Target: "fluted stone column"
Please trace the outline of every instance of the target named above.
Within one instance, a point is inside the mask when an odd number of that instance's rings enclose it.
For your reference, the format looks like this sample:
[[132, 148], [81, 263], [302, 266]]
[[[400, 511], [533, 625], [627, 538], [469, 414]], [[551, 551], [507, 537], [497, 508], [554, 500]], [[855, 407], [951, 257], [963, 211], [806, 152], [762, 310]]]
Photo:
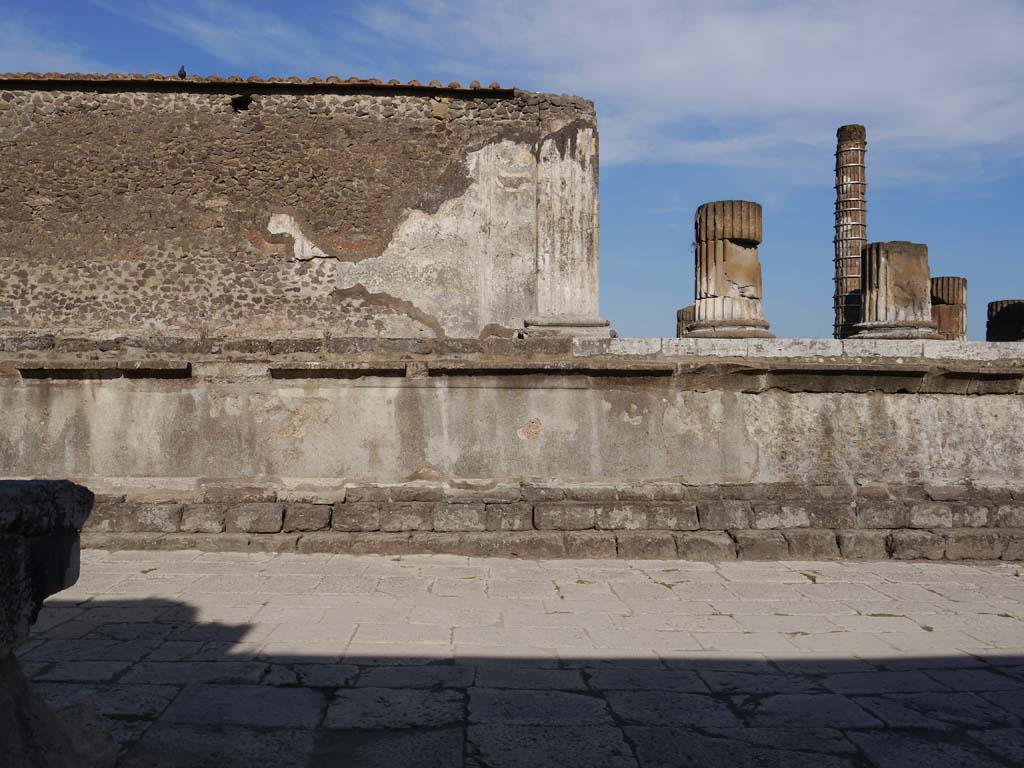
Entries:
[[854, 333], [854, 326], [860, 319], [860, 304], [861, 251], [867, 243], [866, 220], [866, 131], [863, 125], [844, 125], [838, 129], [835, 171], [835, 189], [834, 284], [834, 338], [846, 338]]
[[1024, 341], [1024, 299], [994, 301], [988, 304], [988, 315], [986, 333], [986, 340], [992, 342], [1001, 342]]
[[861, 321], [854, 327], [858, 338], [902, 339], [913, 338], [940, 339], [931, 316], [931, 284], [926, 245], [901, 241], [869, 243], [863, 250], [861, 274]]
[[967, 280], [963, 277], [953, 276], [931, 277], [932, 320], [936, 323], [936, 329], [942, 338], [949, 340], [962, 340], [966, 338], [967, 300]]
[[757, 248], [762, 238], [762, 210], [759, 204], [747, 201], [732, 200], [707, 203], [698, 208], [695, 217], [695, 300], [693, 318], [684, 325], [685, 335], [724, 338], [773, 337], [763, 316], [761, 271]]
[[686, 329], [687, 325], [693, 322], [695, 318], [695, 305], [689, 305], [678, 310], [677, 311], [676, 336], [681, 337], [686, 336]]
[[607, 320], [598, 315], [599, 233], [598, 166], [598, 139], [596, 125], [569, 126], [553, 132], [539, 147], [537, 173], [537, 312], [524, 321], [524, 334], [528, 336], [586, 336], [609, 337], [612, 333]]

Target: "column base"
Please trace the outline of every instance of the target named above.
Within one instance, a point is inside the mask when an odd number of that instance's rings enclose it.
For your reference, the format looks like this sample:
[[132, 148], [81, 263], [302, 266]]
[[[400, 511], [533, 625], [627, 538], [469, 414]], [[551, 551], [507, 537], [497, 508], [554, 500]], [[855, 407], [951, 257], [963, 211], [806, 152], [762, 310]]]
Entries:
[[942, 334], [937, 331], [933, 323], [909, 322], [864, 322], [854, 325], [854, 334], [849, 338], [862, 339], [919, 339], [940, 340], [944, 338]]
[[768, 332], [769, 322], [761, 320], [749, 320], [731, 321], [705, 320], [687, 323], [684, 332], [685, 337], [708, 338], [775, 338], [775, 334]]
[[553, 315], [527, 318], [524, 323], [524, 328], [521, 333], [525, 337], [560, 336], [598, 338], [611, 338], [617, 335], [611, 328], [608, 320], [600, 317], [589, 317], [565, 315]]

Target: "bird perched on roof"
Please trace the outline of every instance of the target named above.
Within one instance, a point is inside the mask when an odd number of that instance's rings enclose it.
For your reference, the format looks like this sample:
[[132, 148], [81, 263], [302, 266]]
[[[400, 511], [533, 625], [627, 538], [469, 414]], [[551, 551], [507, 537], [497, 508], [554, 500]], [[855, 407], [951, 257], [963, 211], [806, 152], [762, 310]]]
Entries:
[[185, 79], [187, 75], [184, 65], [182, 65], [179, 69], [177, 73], [178, 77], [181, 79]]

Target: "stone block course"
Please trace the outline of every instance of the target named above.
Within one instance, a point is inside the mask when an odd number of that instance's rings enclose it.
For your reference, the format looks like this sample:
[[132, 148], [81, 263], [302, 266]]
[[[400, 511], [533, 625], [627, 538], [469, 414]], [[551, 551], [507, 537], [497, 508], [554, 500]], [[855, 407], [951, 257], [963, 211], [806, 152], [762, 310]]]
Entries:
[[841, 530], [837, 532], [837, 540], [841, 555], [846, 559], [869, 560], [884, 560], [890, 557], [889, 546], [891, 533], [887, 530], [856, 529], [852, 530]]
[[466, 504], [441, 503], [434, 509], [433, 530], [438, 531], [482, 531], [487, 530], [487, 520], [484, 503]]
[[744, 560], [782, 560], [789, 559], [789, 546], [785, 538], [778, 530], [731, 530], [730, 534], [736, 542], [738, 558]]
[[819, 529], [803, 528], [781, 531], [787, 543], [790, 558], [798, 560], [816, 560], [837, 558], [841, 555], [835, 531], [827, 529]]
[[696, 530], [699, 526], [696, 503], [653, 503], [647, 506], [647, 528], [652, 529], [679, 530]]
[[203, 501], [207, 503], [262, 503], [273, 502], [277, 500], [276, 489], [262, 486], [245, 486], [227, 485], [225, 486], [209, 486], [203, 489]]
[[945, 545], [945, 558], [951, 560], [995, 560], [1000, 558], [1007, 546], [1006, 538], [1001, 531], [988, 529], [958, 529], [944, 533]]
[[910, 510], [909, 517], [909, 528], [926, 528], [951, 527], [953, 518], [952, 509], [948, 504], [934, 502], [913, 505]]
[[745, 529], [751, 527], [751, 506], [748, 501], [728, 500], [721, 501], [708, 501], [698, 502], [697, 508], [700, 527], [706, 530]]
[[519, 502], [510, 504], [485, 504], [485, 525], [487, 531], [509, 531], [528, 530], [533, 528], [533, 504]]
[[179, 504], [138, 504], [100, 503], [84, 527], [89, 530], [164, 533], [177, 531], [181, 522], [183, 506]]
[[180, 528], [183, 533], [222, 533], [225, 529], [225, 514], [226, 506], [222, 504], [188, 504], [183, 507]]
[[317, 531], [330, 527], [332, 505], [305, 503], [286, 503], [283, 530], [289, 532]]
[[[144, 546], [165, 549], [188, 545], [205, 550], [258, 549], [316, 551], [382, 551], [390, 543], [402, 552], [424, 551], [458, 554], [462, 545], [492, 552], [502, 551], [502, 545], [493, 537], [473, 538], [467, 534], [526, 534], [508, 545], [516, 551], [589, 552], [591, 557], [678, 557], [686, 559], [826, 559], [840, 557], [855, 559], [1015, 559], [1015, 530], [1024, 529], [1024, 507], [1012, 503], [996, 504], [990, 497], [1012, 498], [1013, 489], [958, 486], [952, 491], [909, 485], [858, 485], [858, 499], [850, 500], [852, 485], [806, 487], [798, 500], [793, 484], [767, 484], [688, 486], [667, 482], [589, 485], [585, 494], [578, 484], [505, 484], [458, 482], [458, 501], [393, 501], [418, 495], [444, 496], [444, 484], [417, 482], [382, 485], [349, 485], [351, 493], [334, 505], [297, 501], [238, 504], [151, 504], [131, 501], [128, 494], [104, 494], [89, 531], [108, 534], [109, 546], [128, 546], [128, 536], [152, 536]], [[756, 496], [751, 499], [653, 500], [661, 495]], [[480, 498], [521, 498], [540, 489], [546, 501], [484, 502]], [[583, 501], [563, 497], [613, 493], [630, 500]], [[931, 501], [929, 495], [958, 498], [954, 501]], [[163, 498], [170, 492], [147, 492], [147, 497]], [[358, 501], [368, 496], [389, 501]]]
[[282, 530], [284, 514], [284, 505], [279, 503], [254, 503], [229, 506], [225, 511], [226, 531], [231, 532], [262, 533], [276, 533]]
[[537, 529], [562, 530], [583, 530], [595, 528], [598, 507], [594, 505], [583, 503], [537, 503], [534, 507], [534, 522]]
[[678, 557], [685, 560], [704, 561], [731, 560], [737, 558], [737, 548], [736, 543], [727, 533], [720, 531], [696, 531], [675, 534]]
[[429, 531], [433, 529], [435, 511], [439, 505], [425, 502], [388, 502], [380, 505], [380, 530], [385, 531]]
[[617, 549], [619, 558], [636, 559], [673, 559], [677, 556], [676, 539], [672, 533], [659, 531], [647, 531], [645, 532], [629, 532], [616, 534]]
[[617, 535], [607, 532], [599, 532], [582, 531], [578, 532], [567, 532], [562, 535], [565, 556], [569, 558], [586, 559], [613, 559], [619, 556], [617, 546]]
[[332, 528], [337, 531], [373, 531], [380, 530], [381, 525], [380, 510], [380, 504], [364, 502], [347, 502], [338, 505], [333, 509], [332, 518]]
[[942, 534], [929, 531], [904, 529], [893, 531], [891, 540], [892, 558], [901, 560], [916, 559], [937, 560], [943, 558], [945, 553], [945, 539]]

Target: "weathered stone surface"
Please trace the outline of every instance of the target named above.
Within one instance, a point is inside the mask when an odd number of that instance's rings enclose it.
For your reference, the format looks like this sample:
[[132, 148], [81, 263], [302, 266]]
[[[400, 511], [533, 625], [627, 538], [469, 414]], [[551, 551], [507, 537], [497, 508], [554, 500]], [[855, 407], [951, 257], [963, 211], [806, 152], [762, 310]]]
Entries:
[[439, 505], [434, 512], [433, 521], [433, 529], [437, 531], [483, 531], [488, 529], [484, 503], [470, 504], [460, 504], [444, 503]]
[[749, 502], [745, 501], [710, 501], [698, 503], [698, 514], [701, 528], [705, 530], [738, 529], [751, 527], [751, 507]]
[[757, 246], [761, 241], [761, 206], [755, 203], [737, 200], [707, 203], [699, 207], [695, 215], [695, 301], [692, 320], [684, 324], [677, 336], [736, 338], [771, 337], [763, 318], [761, 269], [759, 264]]
[[436, 504], [421, 502], [392, 502], [380, 505], [380, 530], [385, 531], [428, 531], [433, 529]]
[[781, 531], [788, 545], [789, 556], [794, 559], [803, 560], [836, 558], [840, 556], [840, 552], [835, 531], [826, 529], [792, 529]]
[[179, 529], [183, 508], [181, 504], [133, 504], [110, 503], [98, 505], [95, 514], [86, 522], [85, 529], [104, 531], [147, 532], [174, 532]]
[[1007, 545], [1006, 537], [1001, 531], [988, 529], [956, 529], [945, 533], [945, 558], [951, 560], [960, 560], [964, 559], [979, 560], [995, 560], [1001, 557]]
[[[322, 328], [336, 337], [469, 337], [520, 330], [528, 316], [596, 315], [598, 270], [597, 125], [591, 101], [519, 91], [465, 92], [453, 101], [406, 89], [353, 92], [323, 84], [321, 92], [295, 93], [290, 83], [266, 84], [246, 110], [234, 111], [230, 94], [164, 81], [158, 89], [121, 82], [116, 90], [36, 86], [11, 92], [0, 119], [0, 138], [19, 143], [20, 151], [6, 154], [0, 172], [6, 182], [0, 208], [35, 212], [7, 220], [0, 312], [26, 339], [19, 348], [38, 346], [47, 331], [84, 339], [101, 327], [104, 339], [149, 328], [162, 337], [162, 352], [196, 352], [215, 348], [205, 333], [266, 335], [270, 354], [315, 354], [325, 347]], [[132, 164], [131, 178], [96, 171]], [[47, 291], [26, 298], [21, 285], [46, 285]], [[58, 215], [60, 200], [73, 200], [74, 216]], [[115, 133], [123, 138], [119, 144], [97, 139]], [[191, 126], [188, 135], [171, 129], [173, 124]], [[176, 204], [184, 198], [196, 202], [187, 210]], [[126, 185], [146, 193], [126, 197]], [[86, 147], [92, 162], [77, 162]]]
[[943, 535], [923, 530], [897, 530], [892, 533], [891, 539], [892, 555], [893, 559], [926, 559], [933, 560], [943, 558], [945, 551], [945, 541]]
[[337, 505], [333, 511], [332, 518], [332, 529], [339, 531], [373, 531], [380, 530], [380, 506], [374, 503], [356, 502], [347, 502], [342, 505]]
[[284, 505], [279, 503], [254, 503], [230, 506], [225, 510], [226, 530], [230, 532], [267, 533], [276, 533], [282, 530], [284, 515]]
[[731, 560], [737, 557], [736, 544], [728, 534], [723, 532], [713, 532], [696, 531], [675, 534], [677, 545], [677, 553], [679, 558], [688, 560], [701, 561]]
[[487, 530], [494, 531], [510, 531], [527, 530], [533, 528], [533, 505], [526, 503], [516, 503], [512, 504], [485, 504], [485, 525]]
[[225, 528], [225, 506], [220, 504], [189, 504], [182, 507], [180, 530], [186, 533], [209, 533], [214, 534], [223, 532]]
[[931, 314], [931, 286], [926, 245], [901, 241], [869, 243], [862, 252], [861, 291], [861, 317], [855, 328], [857, 337], [866, 339], [939, 338]]
[[286, 503], [283, 530], [287, 532], [308, 531], [316, 531], [330, 527], [331, 506], [324, 504], [298, 503]]
[[639, 532], [617, 533], [616, 538], [619, 556], [624, 558], [637, 559], [672, 559], [676, 557], [676, 541], [674, 535], [670, 532], [651, 531], [647, 532]]
[[534, 518], [535, 526], [539, 529], [566, 530], [581, 530], [594, 528], [597, 514], [597, 506], [590, 504], [563, 504], [539, 503], [534, 506]]
[[948, 504], [936, 503], [916, 504], [911, 507], [909, 517], [909, 528], [928, 528], [951, 527], [953, 518], [952, 509]]
[[889, 530], [841, 530], [837, 532], [837, 539], [841, 555], [845, 558], [863, 560], [883, 560], [888, 559], [889, 555], [888, 545], [890, 534]]
[[744, 560], [773, 560], [789, 558], [789, 546], [786, 540], [780, 532], [772, 530], [735, 530], [730, 532], [736, 541], [738, 557]]

